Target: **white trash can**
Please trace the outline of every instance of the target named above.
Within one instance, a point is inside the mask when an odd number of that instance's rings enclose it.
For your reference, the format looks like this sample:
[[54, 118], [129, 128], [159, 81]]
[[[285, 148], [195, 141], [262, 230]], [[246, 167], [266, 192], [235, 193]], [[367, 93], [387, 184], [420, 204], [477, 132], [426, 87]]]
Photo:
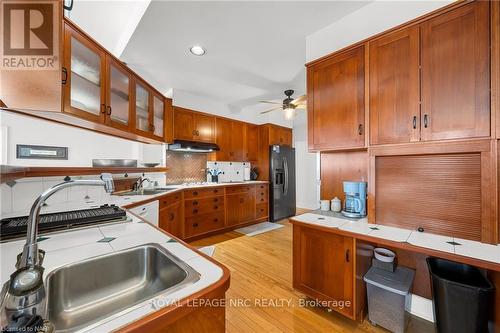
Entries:
[[364, 280], [367, 284], [368, 309], [370, 322], [396, 333], [404, 333], [407, 322], [407, 315], [405, 311], [405, 300], [411, 288], [415, 274], [413, 270], [405, 267], [397, 266], [395, 272], [391, 272], [373, 267], [365, 274]]

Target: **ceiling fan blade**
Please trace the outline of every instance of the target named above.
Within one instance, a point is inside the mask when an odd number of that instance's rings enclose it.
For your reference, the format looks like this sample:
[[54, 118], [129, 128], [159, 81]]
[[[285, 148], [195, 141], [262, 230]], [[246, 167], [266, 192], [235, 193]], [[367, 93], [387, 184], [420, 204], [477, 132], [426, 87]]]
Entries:
[[294, 108], [296, 109], [306, 109], [306, 105], [299, 105]]
[[307, 97], [306, 95], [303, 95], [293, 100], [291, 103], [297, 105], [302, 103], [300, 102], [305, 102]]
[[272, 108], [268, 110], [261, 112], [259, 113], [262, 114], [268, 113], [270, 112], [282, 109], [282, 107], [276, 107]]
[[262, 103], [275, 104], [280, 105], [284, 104], [282, 102], [266, 101], [260, 101], [258, 102]]

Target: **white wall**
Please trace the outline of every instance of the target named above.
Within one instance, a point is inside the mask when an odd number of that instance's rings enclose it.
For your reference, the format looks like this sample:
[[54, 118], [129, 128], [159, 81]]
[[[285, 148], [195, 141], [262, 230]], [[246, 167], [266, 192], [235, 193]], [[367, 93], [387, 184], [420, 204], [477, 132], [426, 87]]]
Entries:
[[340, 49], [413, 19], [453, 2], [449, 0], [433, 1], [384, 1], [378, 0], [364, 6], [350, 14], [345, 16], [326, 27], [306, 37], [306, 63]]
[[[2, 160], [0, 164], [19, 166], [81, 166], [86, 167], [92, 165], [92, 159], [102, 158], [135, 159], [142, 160], [143, 144], [136, 142], [69, 126], [4, 111], [0, 111], [0, 115]], [[26, 144], [68, 147], [68, 160], [46, 160], [16, 159], [16, 144]], [[157, 152], [162, 153], [161, 148]], [[161, 155], [157, 158], [161, 161]]]
[[297, 207], [309, 209], [316, 209], [319, 205], [319, 193], [317, 169], [317, 157], [316, 153], [309, 153], [307, 146], [307, 114], [304, 112], [300, 112], [294, 120], [293, 135], [293, 140], [295, 149], [296, 163], [296, 203]]

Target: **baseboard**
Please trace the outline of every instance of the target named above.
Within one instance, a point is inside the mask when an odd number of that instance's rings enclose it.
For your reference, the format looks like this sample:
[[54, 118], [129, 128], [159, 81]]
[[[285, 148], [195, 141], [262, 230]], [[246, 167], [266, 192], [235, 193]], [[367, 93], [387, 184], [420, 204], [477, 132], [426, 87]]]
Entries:
[[432, 300], [427, 299], [418, 295], [410, 294], [407, 298], [405, 307], [406, 311], [407, 311], [413, 315], [421, 318], [431, 322], [435, 322], [434, 317], [433, 309]]

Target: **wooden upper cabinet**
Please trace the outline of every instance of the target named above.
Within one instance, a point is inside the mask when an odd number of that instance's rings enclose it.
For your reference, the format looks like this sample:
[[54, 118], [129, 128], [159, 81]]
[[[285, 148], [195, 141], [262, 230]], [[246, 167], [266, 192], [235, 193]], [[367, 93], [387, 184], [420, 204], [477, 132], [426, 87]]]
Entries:
[[104, 123], [106, 114], [105, 79], [106, 56], [103, 50], [98, 47], [89, 39], [65, 23], [64, 36], [65, 46], [64, 53], [63, 66], [66, 78], [66, 83], [64, 86], [64, 96], [63, 111], [65, 112], [96, 123]]
[[153, 134], [156, 138], [160, 140], [164, 140], [165, 136], [165, 104], [163, 96], [158, 94], [153, 94], [152, 99], [153, 116], [152, 121], [152, 126]]
[[287, 145], [292, 146], [292, 130], [288, 128], [278, 126], [274, 125], [270, 125], [269, 144], [272, 145]]
[[221, 161], [230, 161], [231, 159], [230, 155], [231, 147], [231, 122], [229, 119], [221, 118], [216, 118], [216, 144], [218, 145], [220, 150], [214, 153], [212, 160]]
[[182, 109], [183, 108], [174, 107], [174, 139], [183, 140], [193, 140], [193, 138], [195, 131], [194, 113], [188, 110]]
[[258, 139], [258, 130], [259, 130], [257, 125], [250, 124], [246, 124], [245, 133], [245, 161], [256, 162], [258, 159], [258, 150], [259, 146]]
[[365, 109], [364, 100], [364, 45], [331, 57], [308, 67], [307, 79], [308, 111], [308, 138], [309, 148], [315, 150], [328, 150], [364, 147], [364, 113]]
[[134, 105], [131, 99], [133, 88], [131, 75], [125, 66], [112, 58], [113, 57], [106, 56], [106, 104], [105, 108], [106, 116], [106, 124], [113, 127], [126, 130], [130, 130], [131, 126], [131, 120], [133, 115]]
[[174, 139], [194, 141], [211, 143], [215, 143], [216, 139], [215, 122], [215, 117], [186, 109], [178, 107], [174, 107]]
[[231, 149], [230, 155], [232, 161], [243, 161], [247, 159], [245, 159], [244, 148], [245, 124], [237, 121], [231, 121], [231, 136], [230, 134]]
[[425, 22], [421, 25], [422, 105], [422, 116], [421, 123], [423, 140], [433, 140], [490, 136], [490, 101], [489, 14], [489, 1], [476, 1]]
[[168, 143], [173, 143], [173, 134], [174, 116], [173, 112], [172, 99], [166, 97], [164, 101], [165, 105], [165, 127], [164, 125], [165, 132], [164, 141]]
[[195, 130], [194, 137], [194, 141], [204, 142], [211, 143], [215, 143], [215, 118], [216, 117], [198, 113], [195, 113], [194, 118], [194, 122], [195, 122], [194, 126]]
[[142, 135], [151, 136], [153, 131], [153, 106], [152, 108], [153, 99], [152, 92], [145, 83], [140, 80], [135, 79], [134, 89], [135, 111], [135, 130]]
[[412, 26], [369, 42], [369, 78], [370, 144], [379, 144], [405, 143], [420, 140], [420, 106], [419, 51], [419, 26]]

